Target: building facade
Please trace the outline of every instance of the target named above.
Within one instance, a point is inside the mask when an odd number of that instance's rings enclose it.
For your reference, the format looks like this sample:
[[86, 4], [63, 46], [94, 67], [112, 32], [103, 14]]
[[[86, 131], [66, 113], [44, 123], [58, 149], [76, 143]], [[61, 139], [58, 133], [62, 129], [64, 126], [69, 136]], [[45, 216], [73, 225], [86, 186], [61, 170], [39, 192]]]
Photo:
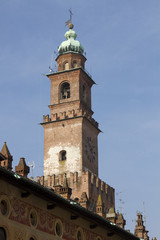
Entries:
[[62, 240], [60, 239], [69, 240], [139, 240], [139, 238], [131, 234], [100, 216], [82, 207], [71, 200], [67, 200], [55, 192], [51, 189], [44, 187], [37, 183], [14, 172], [9, 171], [3, 167], [0, 167], [0, 240]]

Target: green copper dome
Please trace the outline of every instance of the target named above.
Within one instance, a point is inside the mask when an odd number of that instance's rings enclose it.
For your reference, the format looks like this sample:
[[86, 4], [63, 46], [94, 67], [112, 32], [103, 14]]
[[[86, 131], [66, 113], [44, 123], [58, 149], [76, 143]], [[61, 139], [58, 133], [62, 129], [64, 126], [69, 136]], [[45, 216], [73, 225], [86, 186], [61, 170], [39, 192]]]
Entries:
[[82, 46], [78, 40], [75, 40], [77, 36], [77, 35], [73, 29], [72, 30], [73, 26], [72, 24], [70, 28], [65, 34], [65, 36], [67, 40], [62, 42], [58, 49], [59, 54], [61, 54], [69, 52], [74, 52], [78, 53], [83, 54], [84, 50]]

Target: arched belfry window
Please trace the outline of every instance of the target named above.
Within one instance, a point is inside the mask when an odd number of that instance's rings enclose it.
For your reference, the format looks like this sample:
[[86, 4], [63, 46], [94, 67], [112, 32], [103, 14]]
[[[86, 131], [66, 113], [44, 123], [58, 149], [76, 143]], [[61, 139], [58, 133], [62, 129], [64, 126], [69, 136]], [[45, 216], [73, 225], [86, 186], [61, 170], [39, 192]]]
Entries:
[[69, 70], [69, 62], [65, 62], [63, 66], [64, 71], [65, 70]]
[[0, 227], [0, 240], [6, 240], [7, 238], [6, 237], [6, 233], [4, 228]]
[[62, 84], [61, 87], [60, 97], [61, 99], [65, 99], [70, 98], [70, 84], [66, 82]]
[[59, 156], [59, 160], [62, 161], [66, 160], [67, 159], [66, 152], [67, 151], [63, 150], [61, 152], [60, 150]]
[[78, 67], [77, 61], [73, 61], [73, 65], [72, 63], [73, 67], [74, 68]]

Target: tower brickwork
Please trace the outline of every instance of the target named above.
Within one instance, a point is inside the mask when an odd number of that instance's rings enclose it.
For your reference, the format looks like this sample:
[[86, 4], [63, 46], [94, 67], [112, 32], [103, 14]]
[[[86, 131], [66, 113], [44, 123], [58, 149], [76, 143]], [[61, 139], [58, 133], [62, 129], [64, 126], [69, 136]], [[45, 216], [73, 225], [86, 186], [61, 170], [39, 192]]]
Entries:
[[53, 188], [56, 191], [62, 191], [63, 183], [67, 178], [68, 187], [72, 189], [72, 193], [71, 198], [83, 206], [95, 212], [99, 194], [103, 200], [103, 216], [105, 216], [109, 209], [115, 206], [114, 193], [114, 189], [102, 181], [98, 177], [98, 135], [100, 131], [97, 123], [92, 116], [93, 114], [91, 102], [91, 88], [95, 83], [85, 69], [86, 58], [83, 54], [83, 48], [79, 41], [75, 40], [77, 35], [73, 30], [73, 26], [71, 23], [65, 35], [67, 40], [62, 42], [58, 50], [59, 54], [56, 59], [57, 65], [57, 72], [52, 71], [46, 75], [50, 80], [51, 85], [51, 95], [49, 108], [50, 110], [50, 115], [43, 116], [44, 138], [44, 176], [37, 179], [40, 184]]
[[[68, 177], [70, 172], [77, 172], [80, 174], [84, 171], [89, 170], [98, 176], [98, 156], [97, 137], [100, 131], [98, 128], [98, 123], [92, 118], [93, 112], [91, 109], [91, 88], [94, 82], [84, 69], [85, 69], [85, 64], [86, 58], [78, 52], [70, 51], [59, 55], [56, 60], [58, 67], [58, 71], [47, 75], [51, 82], [51, 104], [49, 105], [50, 115], [44, 116], [42, 124], [44, 128], [44, 176], [46, 177], [52, 174], [59, 174], [67, 173]], [[68, 35], [70, 37], [75, 36], [75, 32], [70, 28]], [[64, 153], [64, 157], [60, 156]]]

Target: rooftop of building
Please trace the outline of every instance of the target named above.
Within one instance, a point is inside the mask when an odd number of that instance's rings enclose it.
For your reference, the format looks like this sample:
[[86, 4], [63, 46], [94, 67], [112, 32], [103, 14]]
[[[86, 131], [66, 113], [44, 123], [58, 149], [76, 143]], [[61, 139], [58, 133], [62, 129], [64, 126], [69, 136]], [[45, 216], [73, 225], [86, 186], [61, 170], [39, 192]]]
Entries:
[[21, 176], [14, 172], [9, 171], [2, 167], [0, 167], [0, 179], [1, 179], [21, 189], [22, 189], [22, 194], [32, 194], [37, 196], [40, 198], [53, 203], [55, 206], [57, 205], [63, 208], [67, 208], [68, 210], [73, 212], [75, 214], [84, 218], [86, 218], [91, 221], [91, 225], [94, 224], [99, 225], [107, 230], [113, 234], [111, 235], [117, 234], [125, 238], [126, 239], [134, 240], [138, 240], [139, 238], [135, 236], [131, 233], [119, 227], [115, 224], [92, 212], [81, 206], [74, 201], [71, 200], [67, 200], [61, 196], [57, 194], [51, 189], [45, 187], [27, 178], [25, 178]]

